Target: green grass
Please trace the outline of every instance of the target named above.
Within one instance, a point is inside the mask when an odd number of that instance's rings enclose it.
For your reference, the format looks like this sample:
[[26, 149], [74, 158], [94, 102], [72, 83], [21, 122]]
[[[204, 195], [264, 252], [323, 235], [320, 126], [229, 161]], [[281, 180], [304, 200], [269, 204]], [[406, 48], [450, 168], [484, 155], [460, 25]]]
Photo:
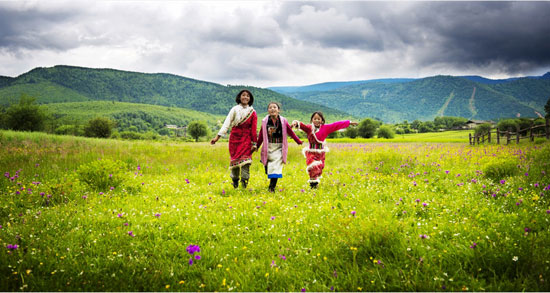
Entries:
[[[291, 143], [289, 159], [275, 193], [267, 192], [268, 181], [255, 153], [249, 189], [232, 189], [229, 178], [227, 144], [187, 143], [107, 140], [4, 131], [0, 133], [0, 171], [5, 175], [0, 178], [0, 291], [302, 291], [509, 291], [548, 291], [550, 270], [549, 191], [550, 147], [548, 143], [535, 144], [470, 146], [466, 143], [331, 143], [321, 184], [317, 190], [309, 190], [301, 148]], [[496, 162], [516, 162], [519, 172], [501, 173], [509, 177], [492, 179], [484, 175], [486, 170], [493, 170]], [[201, 258], [189, 266], [188, 245], [199, 245]], [[105, 182], [110, 174], [117, 180], [113, 190], [89, 178], [96, 176]], [[18, 244], [18, 249], [10, 250], [6, 246]]]
[[472, 133], [473, 135], [473, 130], [462, 130], [458, 131], [452, 131], [436, 132], [422, 133], [398, 134], [397, 133], [393, 139], [377, 138], [363, 139], [365, 138], [354, 138], [356, 139], [346, 138], [330, 139], [329, 142], [347, 143], [351, 142], [355, 143], [376, 142], [388, 142], [411, 143], [417, 143], [430, 142], [437, 143], [441, 142], [448, 143], [468, 143], [469, 139], [468, 133]]

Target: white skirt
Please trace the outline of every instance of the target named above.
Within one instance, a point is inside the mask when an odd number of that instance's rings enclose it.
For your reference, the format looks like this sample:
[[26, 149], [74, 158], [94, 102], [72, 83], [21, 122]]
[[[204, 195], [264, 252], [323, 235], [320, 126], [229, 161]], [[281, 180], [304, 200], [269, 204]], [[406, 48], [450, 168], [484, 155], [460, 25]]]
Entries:
[[282, 178], [282, 170], [283, 166], [282, 155], [282, 143], [268, 143], [268, 155], [267, 172], [268, 178]]

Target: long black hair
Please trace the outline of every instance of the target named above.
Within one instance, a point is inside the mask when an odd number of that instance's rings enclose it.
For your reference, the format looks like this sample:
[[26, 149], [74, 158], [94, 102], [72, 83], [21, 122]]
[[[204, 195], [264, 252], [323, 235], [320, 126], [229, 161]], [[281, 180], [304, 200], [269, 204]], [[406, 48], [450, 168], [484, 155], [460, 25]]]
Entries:
[[314, 112], [311, 116], [310, 121], [310, 123], [315, 115], [319, 115], [321, 118], [324, 125], [325, 123], [325, 119], [323, 114], [321, 111], [318, 111]]
[[239, 104], [241, 103], [241, 99], [240, 97], [243, 92], [247, 92], [249, 94], [250, 98], [250, 100], [248, 104], [250, 106], [252, 106], [254, 101], [254, 98], [251, 92], [245, 89], [243, 90], [241, 90], [237, 95], [235, 100], [237, 104]]

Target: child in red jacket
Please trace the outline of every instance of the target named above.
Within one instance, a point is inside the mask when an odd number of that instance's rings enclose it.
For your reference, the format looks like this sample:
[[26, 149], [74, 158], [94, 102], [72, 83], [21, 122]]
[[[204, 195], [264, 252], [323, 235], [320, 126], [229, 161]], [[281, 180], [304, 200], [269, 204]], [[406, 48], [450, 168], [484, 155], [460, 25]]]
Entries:
[[325, 165], [325, 153], [329, 151], [325, 140], [329, 134], [338, 130], [346, 128], [350, 125], [357, 126], [358, 122], [352, 122], [348, 120], [335, 122], [330, 124], [325, 124], [325, 119], [322, 112], [318, 111], [312, 114], [310, 121], [311, 121], [311, 125], [307, 125], [301, 122], [294, 120], [292, 126], [299, 126], [302, 131], [306, 132], [309, 143], [302, 151], [306, 158], [307, 170], [310, 179], [308, 181], [310, 184], [311, 188], [317, 188]]

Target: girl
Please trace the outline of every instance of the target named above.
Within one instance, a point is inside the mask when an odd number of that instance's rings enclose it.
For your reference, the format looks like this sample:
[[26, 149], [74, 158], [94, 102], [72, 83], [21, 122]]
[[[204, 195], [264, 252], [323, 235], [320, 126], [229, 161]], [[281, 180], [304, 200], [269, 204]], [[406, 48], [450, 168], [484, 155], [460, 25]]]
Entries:
[[235, 100], [237, 104], [230, 111], [216, 137], [211, 140], [212, 146], [218, 141], [221, 136], [225, 135], [230, 128], [232, 128], [229, 139], [229, 151], [231, 159], [229, 167], [231, 171], [230, 177], [232, 178], [234, 188], [237, 188], [239, 184], [239, 177], [244, 188], [246, 188], [249, 180], [249, 169], [252, 162], [252, 153], [256, 150], [257, 132], [257, 116], [255, 111], [252, 106], [254, 101], [254, 98], [251, 92], [247, 90], [241, 90], [237, 95]]
[[308, 181], [310, 184], [311, 188], [316, 188], [319, 183], [325, 163], [325, 153], [329, 151], [325, 139], [331, 133], [338, 130], [346, 128], [350, 125], [357, 126], [358, 122], [352, 122], [348, 120], [335, 122], [330, 124], [325, 124], [325, 119], [321, 111], [317, 111], [312, 114], [310, 121], [312, 125], [306, 125], [301, 122], [295, 120], [292, 124], [293, 127], [299, 126], [302, 131], [306, 132], [309, 143], [302, 151], [306, 158], [307, 170], [310, 178]]
[[291, 136], [297, 144], [301, 145], [302, 141], [298, 138], [285, 118], [279, 115], [280, 111], [280, 105], [275, 102], [270, 102], [268, 105], [268, 114], [262, 121], [262, 125], [259, 133], [258, 142], [258, 149], [265, 140], [265, 143], [261, 149], [261, 162], [264, 164], [266, 173], [270, 180], [269, 191], [274, 193], [278, 179], [282, 177], [282, 169], [287, 160], [288, 147], [287, 134]]

